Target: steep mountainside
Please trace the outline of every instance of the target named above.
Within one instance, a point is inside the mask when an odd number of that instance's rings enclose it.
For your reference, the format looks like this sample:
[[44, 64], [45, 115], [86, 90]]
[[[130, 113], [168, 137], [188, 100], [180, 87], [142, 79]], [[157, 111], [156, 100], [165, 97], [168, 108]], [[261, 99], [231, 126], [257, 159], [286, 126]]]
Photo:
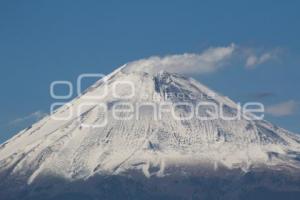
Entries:
[[[91, 183], [97, 177], [108, 177], [107, 182], [113, 181], [113, 177], [118, 176], [117, 183], [126, 189], [128, 179], [136, 176], [138, 180], [151, 180], [163, 183], [167, 177], [177, 177], [176, 180], [184, 179], [183, 184], [187, 177], [196, 177], [204, 175], [210, 177], [221, 177], [227, 173], [249, 174], [249, 173], [268, 170], [288, 174], [299, 174], [300, 164], [300, 137], [263, 120], [251, 120], [255, 116], [248, 116], [248, 118], [226, 120], [220, 118], [203, 120], [204, 116], [210, 118], [215, 107], [198, 105], [204, 102], [216, 105], [221, 108], [224, 116], [234, 118], [239, 111], [238, 105], [226, 97], [217, 94], [193, 79], [162, 71], [157, 73], [147, 73], [124, 66], [93, 85], [82, 95], [56, 110], [54, 114], [46, 117], [29, 128], [21, 132], [0, 146], [0, 174], [4, 181], [0, 186], [0, 196], [9, 193], [7, 188], [16, 182], [23, 183], [22, 187], [29, 187], [43, 181], [43, 177], [49, 177], [73, 183], [72, 188], [76, 188], [85, 181]], [[176, 185], [182, 189], [192, 187], [189, 182], [189, 187], [182, 185]], [[189, 116], [194, 112], [193, 118]]]

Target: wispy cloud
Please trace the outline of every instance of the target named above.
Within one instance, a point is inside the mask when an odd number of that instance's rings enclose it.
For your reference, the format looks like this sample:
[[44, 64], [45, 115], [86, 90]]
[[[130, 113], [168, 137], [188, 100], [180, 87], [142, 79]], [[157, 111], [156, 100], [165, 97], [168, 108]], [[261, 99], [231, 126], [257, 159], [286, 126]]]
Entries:
[[216, 72], [226, 66], [241, 65], [248, 69], [252, 69], [267, 62], [277, 59], [279, 50], [278, 49], [271, 49], [263, 51], [260, 49], [251, 48], [239, 46], [233, 43], [227, 46], [215, 47], [211, 47], [198, 54], [196, 53], [189, 53], [170, 55], [162, 57], [158, 56], [154, 56], [144, 59], [142, 59], [128, 63], [126, 68], [122, 71], [139, 71], [151, 73], [155, 73], [161, 70], [178, 73], [185, 74], [203, 74]]
[[289, 116], [295, 114], [300, 105], [300, 103], [293, 100], [291, 100], [277, 104], [266, 107], [266, 113], [270, 114], [271, 115], [276, 117]]
[[36, 111], [26, 116], [19, 118], [15, 119], [8, 123], [9, 126], [14, 126], [24, 123], [37, 121], [41, 119], [42, 118], [47, 115], [47, 114], [40, 110], [39, 110], [37, 111]]
[[163, 57], [155, 56], [145, 59], [138, 60], [127, 64], [126, 70], [133, 71], [131, 70], [138, 71], [143, 71], [153, 73], [161, 70], [165, 70], [171, 72], [181, 73], [186, 74], [197, 74], [210, 73], [214, 72], [223, 67], [227, 64], [228, 59], [232, 57], [234, 52], [236, 48], [236, 45], [232, 44], [224, 47], [212, 47], [199, 54], [185, 53], [183, 54], [171, 55]]
[[269, 61], [271, 61], [277, 59], [278, 55], [278, 50], [276, 49], [272, 50], [270, 50], [266, 52], [258, 53], [256, 53], [252, 52], [247, 55], [245, 66], [248, 69], [252, 69], [259, 65], [263, 64]]
[[252, 98], [250, 99], [260, 100], [276, 96], [276, 94], [272, 92], [258, 92], [257, 93], [249, 94], [248, 97]]

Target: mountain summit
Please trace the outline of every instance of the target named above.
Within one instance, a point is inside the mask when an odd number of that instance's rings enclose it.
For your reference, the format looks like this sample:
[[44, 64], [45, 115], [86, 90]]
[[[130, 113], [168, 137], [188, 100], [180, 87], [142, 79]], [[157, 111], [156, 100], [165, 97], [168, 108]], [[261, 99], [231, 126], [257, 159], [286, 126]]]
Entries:
[[[44, 193], [46, 189], [32, 192], [32, 187], [38, 182], [40, 186], [52, 181], [46, 181], [55, 178], [79, 185], [99, 177], [115, 177], [151, 180], [165, 180], [169, 177], [184, 177], [213, 176], [225, 171], [230, 172], [236, 171], [240, 175], [260, 171], [269, 171], [281, 173], [299, 174], [300, 164], [300, 137], [263, 120], [254, 120], [254, 116], [242, 117], [238, 118], [239, 106], [228, 98], [218, 94], [193, 79], [176, 74], [163, 71], [151, 73], [129, 67], [125, 65], [97, 82], [89, 88], [80, 96], [56, 110], [52, 115], [47, 116], [35, 124], [21, 132], [0, 146], [0, 174], [4, 181], [0, 185], [0, 196], [18, 198], [17, 193], [11, 191], [22, 191], [29, 200]], [[223, 118], [213, 117], [214, 113], [222, 114]], [[62, 196], [61, 191], [52, 194]], [[12, 184], [21, 185], [12, 189]], [[88, 199], [85, 195], [82, 199]]]

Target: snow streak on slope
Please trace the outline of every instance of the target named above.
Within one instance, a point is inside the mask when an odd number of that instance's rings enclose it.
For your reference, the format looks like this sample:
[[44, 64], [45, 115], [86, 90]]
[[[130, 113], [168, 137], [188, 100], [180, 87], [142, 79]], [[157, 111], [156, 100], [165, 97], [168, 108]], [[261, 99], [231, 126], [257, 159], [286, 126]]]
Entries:
[[[247, 171], [253, 168], [265, 167], [299, 169], [300, 165], [299, 159], [300, 151], [300, 137], [265, 121], [241, 120], [226, 120], [218, 119], [202, 121], [196, 118], [181, 120], [175, 119], [170, 112], [163, 112], [160, 119], [155, 119], [151, 105], [172, 104], [183, 101], [195, 105], [199, 102], [212, 102], [223, 105], [225, 114], [232, 117], [237, 111], [237, 105], [229, 99], [218, 95], [210, 97], [214, 92], [193, 79], [165, 72], [153, 74], [137, 71], [129, 70], [124, 66], [88, 88], [84, 94], [58, 109], [52, 116], [48, 116], [17, 135], [0, 146], [0, 170], [10, 175], [27, 177], [28, 183], [32, 183], [39, 175], [50, 174], [66, 178], [71, 180], [88, 178], [96, 174], [118, 174], [133, 170], [141, 170], [147, 177], [168, 175], [172, 166], [191, 166], [199, 168], [205, 165], [209, 165], [216, 169], [220, 167], [237, 168]], [[128, 103], [128, 105], [139, 105], [139, 115], [127, 120], [120, 120], [113, 117], [113, 108], [120, 103]], [[183, 105], [175, 111], [177, 116], [189, 116], [189, 110]], [[115, 84], [129, 82], [134, 84], [134, 95], [129, 84]], [[57, 119], [70, 114], [70, 118], [66, 120], [57, 120]], [[207, 110], [199, 110], [201, 115], [207, 115]], [[107, 108], [106, 113], [101, 112], [104, 104]], [[129, 112], [123, 112], [118, 115], [126, 116]], [[183, 94], [184, 100], [176, 94]], [[112, 93], [113, 90], [117, 90], [117, 95]], [[169, 98], [165, 97], [169, 94], [173, 94]], [[106, 121], [105, 127], [100, 125]]]

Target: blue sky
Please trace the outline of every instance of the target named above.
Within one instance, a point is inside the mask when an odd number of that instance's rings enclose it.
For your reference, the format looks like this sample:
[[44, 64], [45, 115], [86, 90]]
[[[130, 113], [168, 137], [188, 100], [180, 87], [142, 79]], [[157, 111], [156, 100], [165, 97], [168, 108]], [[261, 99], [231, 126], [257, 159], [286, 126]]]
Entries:
[[[211, 73], [194, 73], [193, 77], [215, 90], [230, 97], [236, 101], [243, 102], [253, 100], [259, 100], [271, 109], [267, 119], [289, 130], [300, 133], [300, 113], [298, 108], [300, 100], [300, 42], [299, 9], [300, 3], [296, 1], [196, 1], [93, 1], [12, 1], [0, 1], [0, 89], [1, 93], [0, 116], [0, 142], [2, 142], [49, 111], [51, 103], [55, 101], [49, 96], [49, 87], [51, 82], [55, 80], [68, 80], [75, 83], [77, 76], [83, 73], [108, 73], [117, 67], [127, 62], [155, 55], [161, 56], [173, 54], [192, 53], [200, 53], [211, 47], [227, 47], [233, 44], [238, 48], [239, 52], [232, 61], [225, 66]], [[267, 59], [263, 55], [270, 55]]]

